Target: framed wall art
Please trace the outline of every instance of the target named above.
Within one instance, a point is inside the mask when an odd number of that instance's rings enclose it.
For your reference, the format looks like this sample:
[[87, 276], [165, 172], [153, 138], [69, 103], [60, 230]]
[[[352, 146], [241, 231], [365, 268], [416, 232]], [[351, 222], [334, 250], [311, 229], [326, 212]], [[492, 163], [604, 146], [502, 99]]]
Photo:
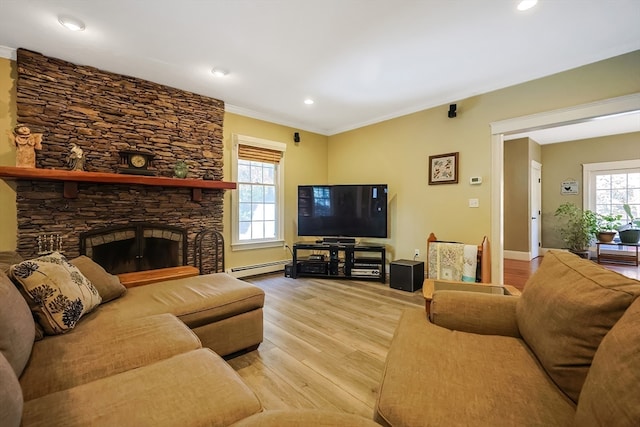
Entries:
[[451, 153], [429, 156], [429, 185], [444, 184], [453, 184], [458, 183], [458, 162], [459, 152]]

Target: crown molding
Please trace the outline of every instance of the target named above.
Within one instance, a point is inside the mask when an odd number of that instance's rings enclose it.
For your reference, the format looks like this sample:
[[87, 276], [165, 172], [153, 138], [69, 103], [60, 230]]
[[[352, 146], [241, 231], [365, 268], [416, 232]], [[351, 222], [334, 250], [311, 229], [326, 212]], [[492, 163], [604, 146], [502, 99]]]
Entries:
[[306, 124], [297, 123], [292, 121], [287, 121], [270, 114], [253, 110], [247, 108], [225, 103], [225, 111], [243, 116], [265, 121], [276, 124], [310, 132], [319, 134], [325, 136], [329, 136], [329, 131], [326, 129], [317, 128]]
[[9, 59], [15, 61], [17, 60], [17, 49], [4, 46], [0, 45], [0, 57], [3, 58]]

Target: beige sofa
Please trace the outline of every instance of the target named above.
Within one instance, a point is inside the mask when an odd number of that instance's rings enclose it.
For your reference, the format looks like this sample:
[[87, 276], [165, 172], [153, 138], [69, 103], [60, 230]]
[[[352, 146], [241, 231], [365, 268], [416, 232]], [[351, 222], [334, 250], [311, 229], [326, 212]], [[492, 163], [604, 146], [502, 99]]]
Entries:
[[[5, 274], [0, 253], [0, 426], [230, 426], [286, 426], [303, 425], [336, 426], [348, 425], [365, 427], [378, 425], [372, 421], [348, 414], [312, 410], [264, 412], [259, 399], [243, 382], [241, 378], [213, 349], [225, 354], [259, 344], [262, 339], [262, 308], [264, 293], [258, 288], [223, 274], [217, 274], [157, 283], [125, 290], [117, 279], [86, 259], [72, 260], [84, 279], [61, 257], [53, 257], [54, 267], [41, 263], [36, 268], [13, 257], [8, 264], [20, 266], [10, 270], [14, 283]], [[60, 290], [75, 280], [88, 290], [83, 305], [99, 303], [70, 327], [69, 312], [58, 318], [55, 311], [46, 314], [34, 307], [33, 297], [43, 298], [41, 282], [48, 281], [51, 286], [60, 285]], [[70, 279], [61, 284], [53, 279], [49, 267], [59, 271], [61, 265], [71, 271]], [[54, 298], [46, 302], [53, 307], [59, 300]], [[43, 331], [52, 334], [39, 339], [38, 334]], [[92, 283], [89, 288], [84, 278]]]
[[487, 426], [640, 426], [640, 299], [640, 283], [566, 252], [550, 251], [537, 271], [527, 283], [521, 296], [517, 297], [454, 291], [437, 291], [433, 296], [430, 318], [420, 309], [406, 311], [401, 318], [388, 355], [374, 417], [380, 424], [394, 426], [441, 426], [464, 425]]

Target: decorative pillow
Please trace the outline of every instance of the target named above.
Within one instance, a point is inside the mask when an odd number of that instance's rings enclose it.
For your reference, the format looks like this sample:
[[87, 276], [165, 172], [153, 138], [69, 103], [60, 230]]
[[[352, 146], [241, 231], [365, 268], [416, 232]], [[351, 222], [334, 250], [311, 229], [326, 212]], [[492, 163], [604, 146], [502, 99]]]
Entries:
[[101, 266], [95, 262], [90, 258], [86, 256], [81, 256], [70, 261], [72, 264], [77, 267], [84, 276], [91, 281], [91, 282], [98, 291], [102, 299], [102, 303], [105, 303], [119, 297], [125, 293], [127, 289], [121, 283], [118, 277], [109, 273]]
[[521, 335], [537, 357], [548, 374], [564, 393], [576, 403], [594, 356], [603, 338], [624, 313], [640, 292], [640, 282], [604, 268], [599, 265], [565, 251], [548, 251], [544, 256], [542, 264], [526, 284], [517, 305], [517, 320]]
[[83, 314], [88, 313], [101, 302], [101, 297], [96, 289], [87, 278], [82, 275], [78, 269], [67, 261], [65, 257], [58, 252], [31, 260], [27, 260], [11, 267], [10, 274], [28, 303], [36, 319], [47, 334], [58, 334], [68, 331], [74, 327]]
[[577, 408], [575, 422], [575, 426], [585, 426], [595, 424], [617, 426], [640, 426], [640, 404], [638, 400], [640, 393], [640, 297], [625, 311], [625, 313], [604, 338], [597, 351], [581, 392]]

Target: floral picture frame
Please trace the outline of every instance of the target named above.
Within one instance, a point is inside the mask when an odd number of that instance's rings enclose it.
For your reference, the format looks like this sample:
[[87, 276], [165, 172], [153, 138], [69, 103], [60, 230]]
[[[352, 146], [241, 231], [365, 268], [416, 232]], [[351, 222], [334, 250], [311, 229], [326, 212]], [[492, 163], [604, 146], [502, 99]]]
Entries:
[[453, 184], [458, 183], [459, 153], [457, 152], [438, 155], [429, 156], [429, 185], [448, 184]]

